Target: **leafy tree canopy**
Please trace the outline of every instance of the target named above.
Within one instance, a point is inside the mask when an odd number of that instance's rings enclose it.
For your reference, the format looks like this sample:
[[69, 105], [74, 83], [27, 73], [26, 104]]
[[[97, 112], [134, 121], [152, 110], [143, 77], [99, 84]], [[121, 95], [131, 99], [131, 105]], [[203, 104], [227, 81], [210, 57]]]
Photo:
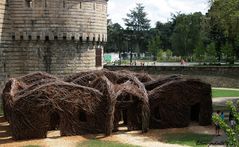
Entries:
[[132, 10], [129, 11], [131, 12], [127, 14], [127, 18], [124, 18], [125, 24], [128, 28], [128, 29], [136, 31], [142, 31], [149, 30], [150, 28], [150, 21], [151, 20], [147, 19], [147, 14], [144, 10], [144, 8], [143, 4], [139, 3], [138, 3], [136, 7]]

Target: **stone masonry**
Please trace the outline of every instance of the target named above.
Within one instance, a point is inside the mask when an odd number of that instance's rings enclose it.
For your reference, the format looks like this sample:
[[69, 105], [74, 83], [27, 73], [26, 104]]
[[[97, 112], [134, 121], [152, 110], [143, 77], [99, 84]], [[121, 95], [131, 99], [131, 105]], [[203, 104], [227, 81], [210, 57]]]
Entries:
[[0, 46], [0, 80], [4, 82], [4, 78], [9, 77], [21, 76], [21, 75], [36, 71], [44, 71], [58, 75], [70, 74], [84, 70], [93, 70], [102, 68], [102, 63], [103, 45], [107, 38], [107, 0], [0, 0], [0, 35], [1, 39]]

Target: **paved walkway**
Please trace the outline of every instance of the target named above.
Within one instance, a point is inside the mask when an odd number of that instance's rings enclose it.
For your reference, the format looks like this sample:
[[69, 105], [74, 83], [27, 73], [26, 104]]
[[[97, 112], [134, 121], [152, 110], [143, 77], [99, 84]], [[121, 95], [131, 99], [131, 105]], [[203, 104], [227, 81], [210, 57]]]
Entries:
[[229, 101], [233, 101], [235, 104], [239, 99], [239, 97], [221, 97], [217, 98], [213, 98], [212, 100], [214, 105], [219, 106], [226, 106], [226, 102]]
[[209, 147], [222, 147], [226, 146], [225, 143], [227, 137], [225, 133], [222, 134], [224, 135], [219, 136], [215, 136], [211, 142], [210, 141]]

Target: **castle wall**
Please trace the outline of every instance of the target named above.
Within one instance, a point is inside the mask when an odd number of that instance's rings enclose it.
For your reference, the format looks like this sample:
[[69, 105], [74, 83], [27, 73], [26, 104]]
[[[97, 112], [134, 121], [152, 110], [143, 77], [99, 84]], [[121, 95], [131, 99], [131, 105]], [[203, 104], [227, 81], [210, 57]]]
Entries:
[[29, 4], [27, 0], [10, 0], [7, 8], [7, 18], [3, 27], [3, 38], [1, 39], [1, 43], [3, 69], [7, 76], [12, 77], [18, 76], [36, 71], [45, 71], [54, 74], [69, 74], [84, 70], [90, 70], [101, 69], [103, 66], [96, 66], [96, 49], [103, 49], [103, 45], [107, 38], [107, 0], [32, 0]]
[[[3, 45], [0, 41], [0, 91], [1, 89], [1, 85], [3, 85], [5, 83], [6, 75], [4, 71], [3, 58]], [[3, 30], [5, 15], [5, 4], [6, 0], [1, 0], [0, 3], [0, 39], [1, 41], [3, 37], [2, 35], [3, 31], [1, 30]]]

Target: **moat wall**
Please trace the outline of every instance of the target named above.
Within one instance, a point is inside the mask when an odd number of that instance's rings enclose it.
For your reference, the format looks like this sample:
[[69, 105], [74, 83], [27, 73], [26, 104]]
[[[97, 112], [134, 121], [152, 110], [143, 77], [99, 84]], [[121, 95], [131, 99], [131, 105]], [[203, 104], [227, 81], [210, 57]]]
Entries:
[[226, 87], [231, 88], [229, 87], [235, 88], [239, 88], [239, 67], [213, 66], [208, 67], [202, 66], [151, 66], [143, 66], [145, 67], [137, 66], [105, 66], [104, 68], [111, 70], [129, 70], [137, 72], [146, 72], [153, 76], [154, 78], [163, 77], [168, 75], [177, 74], [181, 74], [189, 78], [197, 78], [209, 83], [214, 87]]

